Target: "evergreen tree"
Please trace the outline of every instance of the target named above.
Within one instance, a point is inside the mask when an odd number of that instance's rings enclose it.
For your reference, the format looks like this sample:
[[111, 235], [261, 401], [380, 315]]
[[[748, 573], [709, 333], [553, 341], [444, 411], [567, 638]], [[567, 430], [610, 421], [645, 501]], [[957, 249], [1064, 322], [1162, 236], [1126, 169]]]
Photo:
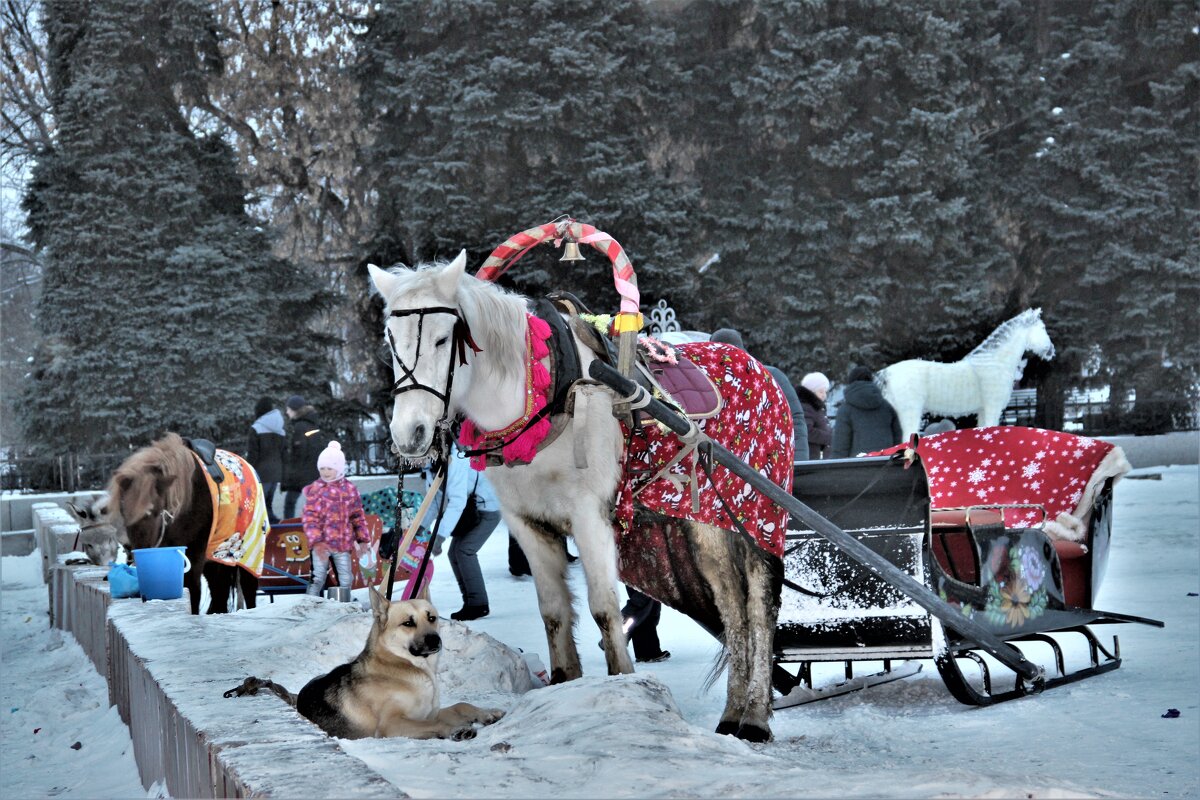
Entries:
[[[465, 246], [475, 266], [512, 234], [567, 214], [610, 233], [626, 248], [647, 298], [689, 291], [694, 271], [683, 268], [688, 252], [688, 194], [668, 179], [673, 165], [666, 151], [653, 151], [651, 133], [677, 70], [668, 60], [670, 33], [651, 19], [644, 4], [635, 0], [580, 0], [532, 4], [515, 0], [467, 0], [454, 4], [452, 13], [419, 0], [403, 0], [381, 6], [361, 47], [358, 71], [366, 117], [377, 120], [375, 147], [368, 153], [379, 201], [375, 255], [387, 263], [410, 263], [452, 257]], [[538, 248], [505, 278], [531, 294], [561, 287], [575, 291], [597, 311], [615, 310], [618, 300], [605, 259], [589, 247], [584, 265], [556, 265], [548, 248]]]
[[855, 361], [877, 367], [906, 356], [945, 358], [976, 343], [982, 325], [1000, 320], [1003, 277], [1013, 273], [994, 208], [977, 189], [984, 148], [978, 133], [991, 126], [991, 112], [981, 98], [982, 65], [996, 52], [978, 3], [918, 2], [882, 14], [877, 2], [808, 2], [764, 0], [758, 3], [700, 3], [695, 8], [722, 22], [693, 28], [705, 39], [722, 33], [728, 40], [708, 46], [686, 39], [684, 50], [706, 60], [714, 50], [733, 66], [724, 82], [711, 81], [699, 110], [732, 108], [719, 122], [725, 140], [703, 154], [700, 170], [708, 175], [703, 195], [721, 247], [721, 260], [707, 273], [710, 294], [742, 300], [718, 311], [710, 323], [751, 328], [748, 341], [762, 349], [767, 359], [792, 372], [821, 369], [837, 379]]
[[1011, 181], [1005, 203], [1021, 220], [1019, 281], [1041, 296], [1060, 354], [1046, 378], [1046, 424], [1055, 425], [1061, 420], [1061, 394], [1081, 381], [1080, 368], [1090, 361], [1096, 383], [1111, 386], [1111, 397], [1118, 406], [1133, 389], [1139, 406], [1131, 420], [1114, 420], [1120, 428], [1144, 433], [1167, 428], [1171, 414], [1186, 414], [1200, 375], [1200, 329], [1195, 309], [1200, 302], [1200, 202], [1195, 174], [1200, 158], [1200, 56], [1194, 4], [1177, 0], [1107, 0], [1095, 3], [1045, 4], [1026, 47], [1039, 69], [1039, 91], [1030, 106], [1034, 111], [999, 157]]
[[45, 258], [44, 284], [36, 318], [44, 336], [27, 392], [27, 425], [31, 439], [47, 452], [137, 446], [165, 430], [220, 440], [243, 433], [259, 394], [301, 391], [315, 395], [328, 390], [320, 343], [311, 340], [304, 324], [319, 307], [319, 288], [270, 254], [267, 240], [244, 214], [243, 188], [228, 147], [216, 138], [197, 139], [180, 110], [180, 98], [199, 92], [209, 72], [221, 68], [209, 11], [200, 0], [148, 4], [135, 0], [47, 1], [44, 20], [49, 40], [52, 104], [59, 131], [55, 146], [38, 159], [26, 199], [31, 231]]

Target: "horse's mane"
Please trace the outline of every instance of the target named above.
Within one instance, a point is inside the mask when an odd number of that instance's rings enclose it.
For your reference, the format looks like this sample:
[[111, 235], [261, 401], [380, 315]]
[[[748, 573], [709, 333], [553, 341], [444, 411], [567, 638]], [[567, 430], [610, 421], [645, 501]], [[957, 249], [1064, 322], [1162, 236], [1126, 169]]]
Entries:
[[987, 355], [999, 349], [1019, 330], [1023, 330], [1040, 321], [1041, 315], [1041, 308], [1026, 310], [1014, 317], [1002, 323], [981, 343], [968, 354], [964, 359]]
[[[525, 332], [526, 298], [465, 273], [459, 284], [455, 302], [469, 326], [478, 346], [489, 355], [488, 361], [497, 379], [524, 375], [526, 345], [524, 335], [514, 336], [515, 331]], [[422, 291], [437, 292], [436, 279], [445, 262], [420, 265], [414, 270], [394, 268], [387, 270], [399, 279], [391, 296], [385, 299], [388, 309], [401, 298], [412, 293]]]
[[[168, 433], [150, 445], [132, 454], [118, 467], [109, 484], [109, 512], [119, 514], [122, 507], [122, 500], [126, 499], [136, 508], [151, 507], [153, 500], [152, 496], [156, 481], [138, 480], [150, 474], [176, 477], [168, 486], [163, 499], [163, 507], [172, 514], [177, 515], [191, 504], [193, 491], [192, 483], [195, 467], [195, 461], [179, 434]], [[128, 498], [122, 498], [122, 494], [126, 489], [138, 493]]]

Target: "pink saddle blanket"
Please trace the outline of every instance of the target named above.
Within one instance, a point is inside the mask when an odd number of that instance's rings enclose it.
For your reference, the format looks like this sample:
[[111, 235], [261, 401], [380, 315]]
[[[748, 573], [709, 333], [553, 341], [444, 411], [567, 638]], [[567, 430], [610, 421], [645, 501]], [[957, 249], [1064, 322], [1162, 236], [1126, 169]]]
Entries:
[[654, 380], [669, 396], [672, 401], [690, 418], [697, 419], [714, 416], [720, 411], [722, 404], [720, 393], [707, 374], [694, 362], [687, 358], [679, 358], [677, 363], [659, 362], [648, 362], [647, 368]]

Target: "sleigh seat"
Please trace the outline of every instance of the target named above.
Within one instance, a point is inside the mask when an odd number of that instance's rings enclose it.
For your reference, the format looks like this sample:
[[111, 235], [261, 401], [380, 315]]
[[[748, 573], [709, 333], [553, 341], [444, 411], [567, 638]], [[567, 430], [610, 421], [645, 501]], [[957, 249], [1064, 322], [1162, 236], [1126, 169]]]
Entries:
[[[1107, 563], [1109, 542], [1111, 537], [1112, 478], [1107, 478], [1100, 488], [1087, 516], [1082, 522], [1086, 530], [1084, 538], [1078, 541], [1046, 536], [1055, 552], [1061, 573], [1064, 600], [1069, 607], [1092, 609]], [[931, 549], [940, 567], [951, 577], [968, 584], [976, 585], [979, 581], [980, 548], [977, 539], [978, 532], [1004, 525], [1004, 506], [945, 509], [931, 510]]]

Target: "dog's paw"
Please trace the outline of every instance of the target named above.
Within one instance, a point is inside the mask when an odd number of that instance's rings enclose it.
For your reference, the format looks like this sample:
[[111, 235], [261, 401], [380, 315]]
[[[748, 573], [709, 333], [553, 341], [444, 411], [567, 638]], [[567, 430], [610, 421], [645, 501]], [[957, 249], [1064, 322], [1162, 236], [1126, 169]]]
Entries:
[[476, 721], [484, 725], [489, 725], [495, 723], [504, 716], [506, 712], [501, 709], [493, 708], [491, 709], [480, 709]]
[[462, 741], [476, 738], [476, 732], [474, 728], [470, 726], [465, 726], [453, 730], [450, 735], [449, 738], [455, 741]]

